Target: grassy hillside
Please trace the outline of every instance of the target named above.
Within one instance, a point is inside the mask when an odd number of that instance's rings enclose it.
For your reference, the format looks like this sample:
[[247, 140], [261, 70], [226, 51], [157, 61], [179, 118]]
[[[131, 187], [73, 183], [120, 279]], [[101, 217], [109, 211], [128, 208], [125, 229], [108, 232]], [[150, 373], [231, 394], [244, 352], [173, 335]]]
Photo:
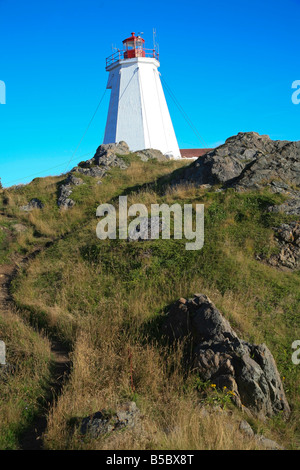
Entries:
[[[24, 357], [20, 374], [7, 382], [0, 382], [0, 391], [12, 395], [0, 402], [0, 416], [6, 415], [0, 426], [0, 448], [18, 447], [19, 431], [31, 423], [27, 416], [13, 413], [14, 397], [25, 401], [27, 387], [33, 386], [31, 397], [37, 408], [40, 391], [52, 370], [46, 336], [58, 338], [71, 351], [72, 367], [69, 378], [51, 410], [44, 439], [45, 448], [52, 449], [258, 449], [258, 444], [237, 431], [242, 414], [231, 403], [227, 393], [218, 392], [207, 383], [202, 383], [193, 370], [186, 370], [183, 363], [183, 344], [178, 344], [170, 351], [158, 333], [161, 316], [168, 305], [180, 297], [187, 297], [198, 291], [207, 294], [230, 322], [241, 338], [254, 343], [265, 342], [275, 357], [293, 413], [287, 423], [279, 416], [263, 423], [251, 418], [254, 429], [292, 449], [300, 447], [299, 419], [300, 405], [299, 367], [291, 362], [291, 343], [300, 337], [299, 304], [299, 272], [280, 271], [256, 259], [258, 253], [266, 258], [278, 250], [271, 228], [286, 220], [287, 216], [265, 212], [267, 206], [281, 202], [281, 196], [262, 191], [240, 193], [230, 190], [219, 192], [187, 185], [168, 187], [168, 176], [188, 162], [143, 162], [133, 156], [127, 156], [128, 170], [112, 169], [99, 185], [93, 177], [84, 176], [85, 183], [75, 188], [71, 196], [77, 204], [71, 209], [60, 211], [56, 204], [58, 189], [63, 177], [38, 178], [26, 186], [4, 190], [1, 195], [1, 263], [6, 264], [39, 248], [40, 252], [23, 267], [13, 281], [11, 290], [17, 311], [10, 313], [22, 328], [10, 335], [12, 320], [2, 311], [0, 318], [0, 338], [8, 342], [12, 363], [19, 361], [17, 351], [30, 349], [34, 369], [27, 370]], [[201, 251], [185, 251], [185, 240], [160, 240], [129, 243], [123, 240], [99, 240], [96, 236], [96, 208], [101, 203], [117, 201], [117, 196], [128, 194], [128, 204], [143, 203], [149, 208], [152, 203], [205, 203], [205, 243]], [[104, 408], [113, 409], [128, 399], [135, 400], [143, 415], [143, 431], [119, 432], [102, 439], [83, 439], [71, 426], [76, 420]], [[26, 213], [18, 209], [35, 196], [44, 203], [44, 208]], [[14, 224], [23, 224], [27, 229], [19, 232], [14, 229]], [[211, 412], [202, 414], [201, 405], [206, 405]]]

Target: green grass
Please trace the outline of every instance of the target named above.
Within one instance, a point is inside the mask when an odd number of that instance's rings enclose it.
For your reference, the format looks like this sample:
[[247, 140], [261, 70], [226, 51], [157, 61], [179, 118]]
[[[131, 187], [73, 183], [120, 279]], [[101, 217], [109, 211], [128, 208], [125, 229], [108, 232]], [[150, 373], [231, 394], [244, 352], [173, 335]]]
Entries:
[[[228, 404], [228, 396], [205, 390], [193, 373], [184, 371], [181, 345], [170, 354], [159, 339], [159, 324], [166, 307], [181, 296], [187, 297], [198, 291], [207, 294], [222, 312], [243, 339], [256, 343], [265, 342], [275, 357], [292, 409], [292, 418], [286, 423], [279, 417], [264, 424], [254, 422], [256, 428], [290, 448], [299, 448], [300, 383], [298, 370], [291, 360], [291, 343], [300, 337], [299, 306], [299, 272], [280, 271], [256, 259], [257, 254], [265, 260], [278, 251], [272, 228], [291, 219], [285, 215], [268, 212], [267, 207], [283, 202], [282, 196], [262, 191], [238, 193], [231, 190], [216, 192], [190, 186], [173, 188], [167, 186], [172, 170], [179, 171], [184, 163], [151, 161], [144, 163], [128, 156], [124, 158], [130, 165], [127, 170], [113, 169], [99, 186], [93, 178], [83, 177], [85, 184], [75, 187], [71, 197], [77, 202], [73, 209], [61, 213], [56, 206], [57, 185], [63, 178], [39, 179], [21, 190], [9, 191], [9, 201], [2, 206], [6, 212], [29, 224], [32, 228], [31, 236], [20, 240], [22, 250], [29, 250], [36, 242], [46, 247], [18, 277], [13, 285], [14, 297], [24, 319], [59, 335], [73, 350], [73, 367], [70, 380], [52, 412], [46, 439], [48, 448], [103, 448], [104, 442], [83, 442], [69, 435], [67, 422], [103, 408], [114, 408], [124, 399], [136, 398], [149, 423], [148, 438], [140, 436], [126, 442], [119, 438], [111, 445], [117, 448], [165, 448], [169, 445], [181, 446], [174, 437], [168, 437], [164, 430], [168, 420], [185, 420], [188, 408], [192, 414], [190, 419], [202, 427], [196, 412], [199, 402]], [[205, 204], [205, 240], [203, 250], [185, 251], [185, 240], [160, 240], [130, 243], [123, 240], [100, 241], [96, 236], [96, 207], [103, 202], [116, 203], [118, 196], [127, 194], [129, 204], [142, 201], [149, 208], [151, 203]], [[18, 206], [32, 197], [39, 197], [45, 204], [45, 209], [26, 215], [18, 212]], [[194, 438], [181, 428], [182, 446], [196, 446]], [[134, 392], [131, 385], [128, 349], [133, 353]], [[247, 442], [224, 443], [219, 448], [247, 448]], [[200, 434], [199, 448], [218, 448]], [[221, 431], [215, 422], [215, 436]], [[171, 407], [172, 403], [177, 403], [177, 412]], [[54, 241], [49, 247], [45, 244], [50, 240]]]

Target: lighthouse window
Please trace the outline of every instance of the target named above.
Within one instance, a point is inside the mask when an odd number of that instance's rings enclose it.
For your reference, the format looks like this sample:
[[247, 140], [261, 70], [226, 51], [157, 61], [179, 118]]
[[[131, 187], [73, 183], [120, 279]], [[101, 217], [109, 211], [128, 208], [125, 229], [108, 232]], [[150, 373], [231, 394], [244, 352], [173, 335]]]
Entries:
[[141, 41], [137, 41], [136, 44], [136, 48], [138, 49], [142, 49], [142, 42]]
[[132, 42], [128, 42], [127, 45], [127, 50], [130, 50], [134, 48], [134, 43]]

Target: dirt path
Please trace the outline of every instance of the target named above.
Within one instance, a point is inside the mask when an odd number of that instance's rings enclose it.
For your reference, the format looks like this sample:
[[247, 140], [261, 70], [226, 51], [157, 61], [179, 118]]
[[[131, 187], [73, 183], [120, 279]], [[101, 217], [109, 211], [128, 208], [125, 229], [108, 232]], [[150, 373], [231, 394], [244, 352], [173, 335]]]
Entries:
[[[51, 347], [52, 359], [52, 368], [51, 383], [49, 383], [49, 389], [45, 391], [47, 398], [44, 403], [40, 406], [40, 412], [30, 427], [24, 433], [20, 440], [20, 450], [39, 450], [43, 449], [43, 435], [47, 427], [47, 419], [51, 406], [56, 398], [61, 392], [63, 386], [68, 376], [70, 368], [70, 361], [67, 348], [60, 342], [54, 339], [49, 339]], [[10, 286], [12, 281], [17, 275], [21, 267], [25, 267], [42, 249], [38, 248], [33, 252], [25, 257], [18, 256], [11, 264], [5, 264], [0, 266], [0, 311], [4, 313], [11, 310], [15, 315], [15, 306], [13, 298], [10, 291]]]

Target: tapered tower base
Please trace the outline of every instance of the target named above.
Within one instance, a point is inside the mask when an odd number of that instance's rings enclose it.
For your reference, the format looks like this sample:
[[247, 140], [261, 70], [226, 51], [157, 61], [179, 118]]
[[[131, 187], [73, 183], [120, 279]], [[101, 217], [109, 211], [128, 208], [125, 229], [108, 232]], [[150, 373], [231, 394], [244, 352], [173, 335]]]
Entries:
[[160, 79], [160, 75], [158, 71], [159, 63], [155, 57], [135, 57], [127, 59], [120, 59], [105, 68], [109, 73], [107, 88], [111, 90], [111, 95], [104, 139], [104, 144], [122, 141], [126, 141], [131, 151], [135, 151], [150, 148], [157, 149], [171, 158], [181, 158], [180, 152]]

